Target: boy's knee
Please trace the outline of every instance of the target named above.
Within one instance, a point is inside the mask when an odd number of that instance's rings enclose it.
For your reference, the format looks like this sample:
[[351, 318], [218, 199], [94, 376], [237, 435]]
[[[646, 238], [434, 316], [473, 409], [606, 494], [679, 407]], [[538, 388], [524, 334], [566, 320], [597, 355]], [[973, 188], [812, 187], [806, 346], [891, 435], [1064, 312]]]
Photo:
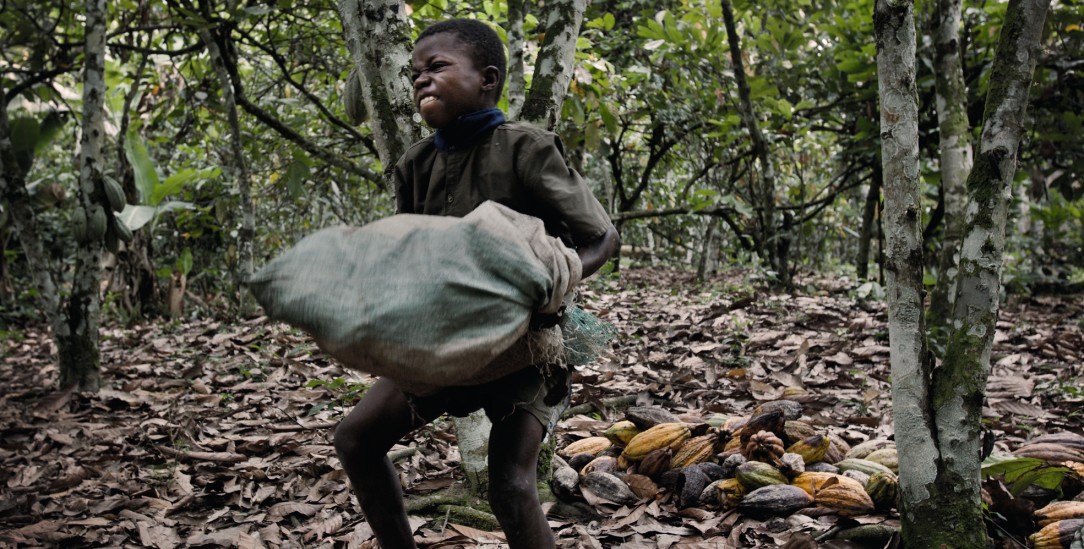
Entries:
[[356, 426], [344, 421], [337, 426], [333, 435], [333, 443], [337, 454], [341, 461], [356, 460], [364, 456], [364, 447], [361, 443], [364, 438], [360, 430]]
[[523, 477], [513, 478], [506, 477], [498, 479], [491, 479], [488, 488], [489, 499], [494, 510], [501, 510], [508, 511], [513, 506], [520, 505], [529, 498], [537, 497], [537, 488], [532, 479]]

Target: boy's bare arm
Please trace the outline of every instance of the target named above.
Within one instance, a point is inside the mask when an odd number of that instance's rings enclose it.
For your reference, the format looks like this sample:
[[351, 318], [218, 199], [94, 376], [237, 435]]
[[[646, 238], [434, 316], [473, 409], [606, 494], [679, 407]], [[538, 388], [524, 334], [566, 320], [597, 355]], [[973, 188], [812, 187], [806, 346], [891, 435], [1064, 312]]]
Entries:
[[585, 279], [600, 269], [605, 263], [609, 259], [613, 256], [619, 247], [620, 242], [620, 238], [614, 226], [611, 225], [604, 234], [592, 242], [577, 248], [577, 253], [581, 259], [582, 267], [582, 278]]

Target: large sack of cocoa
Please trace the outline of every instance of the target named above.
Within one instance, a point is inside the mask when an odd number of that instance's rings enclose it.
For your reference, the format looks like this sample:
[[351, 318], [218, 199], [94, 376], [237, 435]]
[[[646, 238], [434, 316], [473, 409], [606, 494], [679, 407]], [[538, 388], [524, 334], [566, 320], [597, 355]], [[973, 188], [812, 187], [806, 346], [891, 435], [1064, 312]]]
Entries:
[[559, 329], [527, 334], [531, 312], [555, 313], [582, 277], [579, 256], [545, 232], [542, 221], [488, 201], [463, 218], [399, 214], [359, 227], [340, 226], [316, 231], [265, 265], [249, 279], [248, 285], [269, 318], [290, 324], [310, 333], [323, 350], [350, 368], [392, 379], [418, 393], [445, 386], [477, 384], [496, 379], [530, 363], [559, 359], [563, 348]]

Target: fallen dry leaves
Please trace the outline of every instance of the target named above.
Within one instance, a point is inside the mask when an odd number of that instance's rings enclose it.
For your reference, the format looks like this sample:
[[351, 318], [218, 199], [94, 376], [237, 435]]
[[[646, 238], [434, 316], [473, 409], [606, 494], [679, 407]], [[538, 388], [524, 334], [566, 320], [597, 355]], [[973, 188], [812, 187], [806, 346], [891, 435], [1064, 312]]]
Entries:
[[[347, 373], [321, 355], [305, 335], [261, 319], [234, 323], [206, 319], [102, 330], [104, 387], [97, 395], [57, 391], [53, 344], [44, 332], [29, 330], [4, 344], [0, 373], [6, 381], [0, 404], [0, 546], [212, 547], [375, 547], [371, 532], [360, 515], [331, 443], [332, 428], [366, 380]], [[599, 408], [567, 417], [557, 428], [558, 444], [597, 430], [620, 412], [600, 406], [609, 398], [631, 396], [679, 414], [746, 414], [761, 402], [777, 398], [785, 386], [802, 386], [810, 392], [802, 405], [812, 420], [853, 443], [892, 434], [884, 305], [853, 300], [846, 281], [810, 281], [804, 290], [791, 295], [749, 294], [739, 273], [700, 286], [685, 274], [646, 269], [626, 271], [618, 281], [593, 285], [585, 294], [588, 308], [620, 329], [612, 354], [578, 370], [573, 404], [595, 403]], [[1009, 299], [999, 322], [985, 415], [999, 448], [1006, 451], [1037, 432], [1081, 429], [1082, 304], [1079, 297]], [[552, 508], [551, 521], [562, 547], [650, 548], [765, 547], [803, 540], [843, 519], [800, 516], [763, 521], [693, 508], [681, 510], [665, 498], [632, 506], [583, 508], [571, 519], [567, 508]], [[436, 421], [403, 442], [397, 463], [409, 495], [442, 489], [460, 478], [451, 422]], [[500, 547], [504, 536], [448, 522], [444, 517], [411, 517], [422, 547]]]

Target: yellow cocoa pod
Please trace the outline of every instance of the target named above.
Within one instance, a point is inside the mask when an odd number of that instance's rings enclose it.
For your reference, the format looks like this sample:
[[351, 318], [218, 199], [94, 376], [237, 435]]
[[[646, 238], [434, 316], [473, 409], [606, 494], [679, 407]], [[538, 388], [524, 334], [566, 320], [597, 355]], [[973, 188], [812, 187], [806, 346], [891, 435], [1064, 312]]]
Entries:
[[797, 486], [812, 496], [816, 496], [817, 492], [833, 484], [844, 484], [859, 489], [864, 489], [863, 485], [854, 479], [835, 473], [806, 471], [796, 476], [791, 482], [791, 484]]
[[596, 455], [610, 448], [612, 444], [609, 439], [603, 436], [594, 436], [577, 440], [569, 444], [557, 453], [563, 457], [568, 457], [580, 454], [585, 454]]
[[723, 479], [713, 482], [711, 486], [714, 488], [718, 504], [725, 510], [733, 509], [737, 506], [746, 492], [745, 487], [735, 478]]
[[1044, 527], [1054, 522], [1062, 520], [1084, 518], [1084, 501], [1057, 501], [1035, 511], [1034, 515], [1040, 527]]
[[872, 513], [875, 508], [873, 501], [860, 484], [857, 488], [852, 484], [837, 483], [825, 487], [814, 494], [813, 498], [815, 503], [819, 506], [834, 510], [839, 516], [857, 516]]
[[702, 436], [692, 437], [684, 441], [681, 446], [673, 455], [670, 462], [670, 468], [675, 469], [680, 469], [698, 463], [706, 461], [714, 455], [714, 448], [716, 437], [712, 435], [700, 435]]
[[1033, 549], [1070, 549], [1074, 537], [1084, 526], [1084, 519], [1067, 519], [1053, 522], [1043, 527], [1037, 532], [1028, 537]]
[[642, 431], [631, 420], [621, 420], [610, 426], [603, 434], [607, 438], [616, 446], [624, 447], [635, 435]]
[[892, 471], [893, 473], [898, 474], [898, 458], [896, 448], [884, 448], [875, 451], [867, 455], [864, 459], [876, 463], [883, 465]]
[[785, 452], [799, 454], [806, 464], [816, 463], [824, 460], [832, 440], [827, 435], [821, 434], [817, 434], [805, 438], [791, 445]]
[[899, 486], [898, 479], [894, 474], [883, 472], [877, 472], [869, 476], [869, 480], [864, 487], [874, 504], [876, 509], [884, 511], [892, 508], [896, 506], [899, 492]]
[[743, 449], [742, 442], [740, 438], [735, 436], [728, 440], [724, 447], [724, 451], [739, 451]]
[[658, 424], [643, 431], [631, 438], [621, 454], [629, 461], [638, 462], [654, 450], [668, 447], [676, 451], [684, 441], [690, 437], [691, 433], [687, 424], [679, 422], [672, 422]]

